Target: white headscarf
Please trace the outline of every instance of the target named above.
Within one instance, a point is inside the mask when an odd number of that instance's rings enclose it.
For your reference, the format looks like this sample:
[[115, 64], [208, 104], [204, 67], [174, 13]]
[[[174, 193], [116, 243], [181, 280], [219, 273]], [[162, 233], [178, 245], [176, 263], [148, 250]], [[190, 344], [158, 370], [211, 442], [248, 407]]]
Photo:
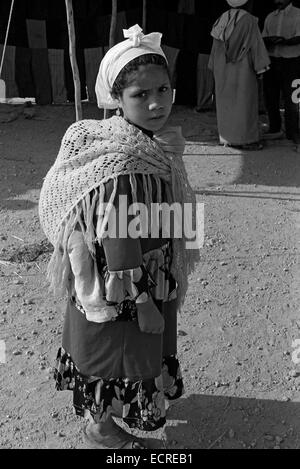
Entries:
[[98, 107], [110, 109], [116, 109], [118, 106], [117, 102], [111, 97], [111, 91], [115, 80], [124, 66], [132, 60], [139, 56], [147, 54], [157, 54], [163, 56], [167, 60], [165, 55], [160, 46], [162, 34], [157, 32], [154, 32], [147, 35], [143, 35], [141, 27], [137, 24], [127, 30], [123, 30], [124, 36], [127, 39], [113, 46], [106, 54], [101, 62], [96, 82], [95, 89]]
[[236, 8], [241, 6], [247, 3], [249, 1], [247, 0], [227, 0], [227, 2], [231, 7]]

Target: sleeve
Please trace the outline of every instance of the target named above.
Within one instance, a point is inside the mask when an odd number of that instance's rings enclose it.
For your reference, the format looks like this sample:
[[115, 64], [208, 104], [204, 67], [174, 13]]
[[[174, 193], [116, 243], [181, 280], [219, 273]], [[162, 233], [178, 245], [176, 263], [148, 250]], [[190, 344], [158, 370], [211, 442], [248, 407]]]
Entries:
[[260, 74], [268, 70], [270, 64], [270, 60], [268, 52], [266, 48], [261, 34], [257, 23], [255, 26], [255, 33], [253, 36], [253, 40], [251, 49], [251, 53], [253, 65], [254, 69], [257, 74]]
[[108, 305], [116, 305], [120, 304], [125, 300], [133, 301], [137, 304], [146, 303], [151, 296], [150, 289], [154, 284], [144, 264], [136, 268], [124, 270], [116, 272], [108, 272], [105, 282], [106, 300]]
[[268, 37], [270, 36], [269, 27], [269, 17], [268, 17], [265, 19], [264, 26], [262, 33], [262, 37], [265, 38], [263, 37]]
[[215, 44], [215, 40], [214, 38], [213, 43], [209, 59], [208, 65], [208, 69], [212, 71], [213, 73], [214, 69], [214, 61], [215, 49], [216, 45]]
[[296, 37], [300, 36], [300, 15], [299, 13], [296, 19], [295, 32], [295, 37]]
[[[120, 225], [125, 219], [125, 228], [128, 229], [128, 225], [134, 217], [128, 215], [128, 209], [132, 200], [131, 195], [131, 190], [129, 176], [120, 176], [118, 179], [118, 185], [115, 197], [114, 208], [115, 208], [114, 215], [115, 216], [114, 223], [116, 224], [115, 231], [116, 236], [114, 237], [106, 236], [102, 241], [109, 272], [135, 268], [140, 266], [142, 263], [142, 252], [140, 239], [122, 235]], [[106, 197], [107, 201], [113, 190], [113, 181], [108, 181], [105, 186]], [[125, 203], [121, 206], [119, 202], [119, 197], [126, 195]]]

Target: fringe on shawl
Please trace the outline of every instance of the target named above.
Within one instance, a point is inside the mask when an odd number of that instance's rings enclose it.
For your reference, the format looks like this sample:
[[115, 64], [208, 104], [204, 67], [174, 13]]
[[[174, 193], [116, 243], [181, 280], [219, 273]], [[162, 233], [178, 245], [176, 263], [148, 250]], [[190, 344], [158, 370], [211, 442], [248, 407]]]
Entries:
[[[117, 191], [118, 179], [116, 176], [113, 180], [113, 189], [108, 201], [105, 201], [105, 188], [103, 184], [89, 192], [84, 198], [80, 200], [72, 210], [64, 221], [59, 232], [58, 239], [48, 267], [47, 273], [50, 284], [50, 288], [58, 295], [63, 296], [70, 285], [70, 279], [71, 267], [68, 254], [68, 242], [71, 235], [77, 225], [79, 225], [90, 253], [94, 258], [96, 254], [95, 243], [100, 242], [107, 227], [108, 219], [114, 204]], [[178, 307], [181, 308], [185, 298], [188, 286], [188, 276], [192, 271], [198, 259], [198, 252], [185, 249], [185, 239], [173, 239], [173, 257], [171, 267], [171, 271], [178, 284]], [[144, 202], [148, 210], [149, 221], [148, 226], [150, 227], [151, 219], [151, 205], [153, 201], [153, 189], [150, 175], [142, 175], [143, 188], [144, 194]], [[137, 203], [137, 184], [136, 175], [130, 174], [129, 178], [130, 182], [132, 201]], [[153, 176], [156, 186], [157, 197], [155, 203], [162, 203], [162, 186], [161, 179], [157, 176]], [[166, 183], [166, 202], [170, 203], [174, 202], [173, 190]]]
[[96, 234], [94, 219], [97, 206], [102, 203], [100, 198], [105, 193], [98, 188], [90, 192], [82, 199], [78, 203], [71, 211], [61, 226], [51, 259], [48, 265], [47, 275], [50, 285], [50, 289], [57, 295], [64, 295], [69, 285], [71, 269], [68, 252], [68, 240], [78, 224], [84, 236], [85, 241], [92, 256], [95, 256], [96, 252], [95, 246]]

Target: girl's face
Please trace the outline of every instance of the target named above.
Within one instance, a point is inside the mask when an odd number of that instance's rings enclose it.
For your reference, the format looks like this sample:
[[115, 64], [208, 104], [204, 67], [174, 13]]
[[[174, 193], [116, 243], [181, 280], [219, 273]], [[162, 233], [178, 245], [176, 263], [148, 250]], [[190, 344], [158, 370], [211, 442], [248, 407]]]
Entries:
[[118, 100], [119, 104], [123, 111], [124, 117], [132, 123], [147, 130], [154, 132], [158, 131], [166, 122], [172, 109], [172, 91], [168, 74], [164, 67], [159, 65], [149, 64], [139, 66], [138, 70], [130, 75], [128, 85], [123, 91]]

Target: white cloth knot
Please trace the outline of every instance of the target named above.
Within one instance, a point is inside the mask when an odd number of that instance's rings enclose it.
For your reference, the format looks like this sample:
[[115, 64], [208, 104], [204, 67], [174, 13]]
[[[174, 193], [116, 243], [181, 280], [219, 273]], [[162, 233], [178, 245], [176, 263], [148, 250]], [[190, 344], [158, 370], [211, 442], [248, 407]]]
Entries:
[[161, 42], [162, 34], [157, 32], [150, 33], [146, 35], [143, 34], [142, 28], [137, 24], [127, 30], [123, 28], [123, 33], [125, 38], [130, 41], [130, 47], [134, 48], [145, 47], [149, 48], [155, 52], [158, 50], [160, 51]]
[[142, 28], [137, 24], [130, 28], [126, 30], [127, 29], [123, 29], [123, 33], [125, 38], [131, 40], [132, 42], [132, 46], [135, 47], [139, 47], [144, 36], [144, 35], [142, 32]]

